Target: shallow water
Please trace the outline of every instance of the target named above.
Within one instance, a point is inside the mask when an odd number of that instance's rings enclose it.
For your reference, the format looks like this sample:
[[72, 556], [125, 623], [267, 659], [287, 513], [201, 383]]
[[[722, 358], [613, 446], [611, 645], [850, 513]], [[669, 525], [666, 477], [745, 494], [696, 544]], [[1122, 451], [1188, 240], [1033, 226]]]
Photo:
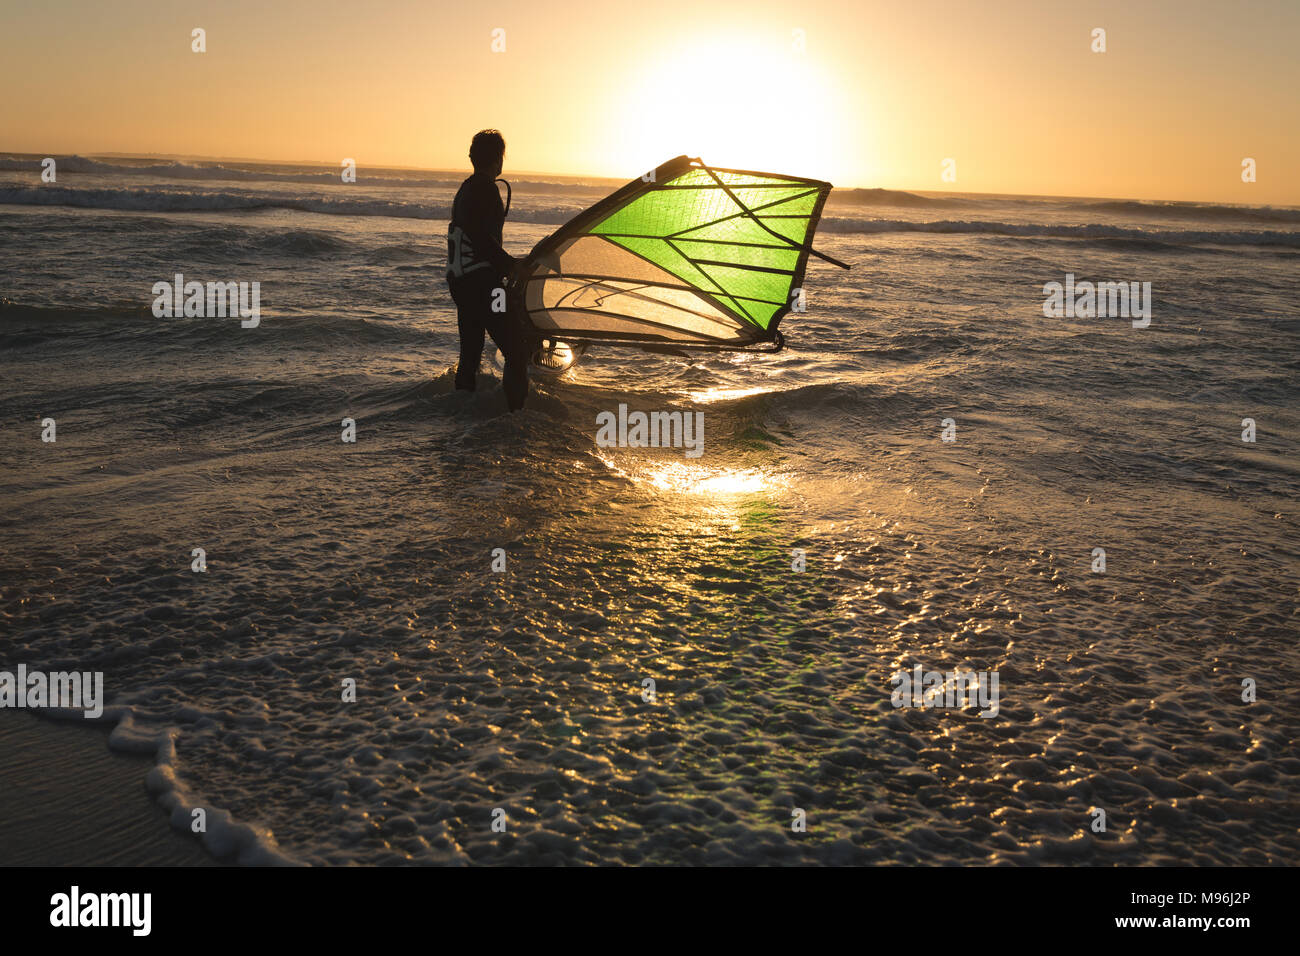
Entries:
[[[809, 266], [809, 314], [787, 317], [785, 353], [677, 359], [596, 347], [566, 378], [538, 383], [526, 411], [510, 417], [487, 362], [474, 396], [451, 391], [455, 317], [440, 278], [445, 184], [370, 185], [363, 215], [355, 195], [292, 179], [185, 184], [173, 176], [99, 170], [60, 178], [81, 206], [28, 203], [26, 172], [0, 173], [0, 215], [3, 448], [0, 585], [1, 664], [105, 671], [120, 747], [162, 751], [151, 784], [181, 823], [190, 807], [223, 808], [248, 827], [218, 826], [211, 849], [253, 862], [276, 853], [305, 862], [1294, 863], [1300, 844], [1296, 614], [1300, 327], [1292, 299], [1300, 253], [1296, 211], [996, 200], [854, 195], [831, 205], [818, 245], [855, 269]], [[259, 279], [263, 321], [152, 318], [150, 286], [178, 271], [199, 280]], [[1000, 713], [892, 707], [890, 676], [914, 666], [998, 672]], [[1065, 277], [1152, 282], [1153, 320], [1044, 318], [1042, 285]], [[595, 416], [618, 408], [704, 411], [705, 450], [597, 448]], [[517, 183], [507, 246], [520, 254], [604, 188]], [[343, 417], [357, 420], [357, 444], [339, 441]], [[57, 419], [57, 443], [39, 441], [44, 416]], [[207, 573], [189, 571], [194, 547], [206, 549]], [[807, 811], [808, 832], [791, 833], [792, 809]], [[1241, 702], [1242, 679], [1258, 681], [1258, 701]], [[1093, 807], [1107, 811], [1107, 832], [1090, 831]], [[1240, 440], [1245, 417], [1257, 421], [1257, 442]], [[346, 678], [357, 681], [356, 703], [339, 700]]]

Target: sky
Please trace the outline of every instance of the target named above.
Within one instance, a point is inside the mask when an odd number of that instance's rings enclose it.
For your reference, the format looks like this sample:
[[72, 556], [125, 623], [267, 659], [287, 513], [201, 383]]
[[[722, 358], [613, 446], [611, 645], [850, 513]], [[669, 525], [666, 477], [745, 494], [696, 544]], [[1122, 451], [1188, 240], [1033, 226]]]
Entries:
[[[0, 151], [57, 154], [109, 152], [224, 157], [453, 169], [465, 167], [469, 139], [478, 128], [499, 127], [508, 141], [507, 170], [630, 178], [678, 154], [697, 156], [714, 166], [774, 171], [826, 179], [838, 186], [1300, 205], [1300, 0], [1121, 0], [1112, 3], [1051, 0], [824, 0], [721, 2], [436, 2], [421, 0], [0, 0]], [[206, 30], [206, 53], [191, 51], [193, 29]], [[1256, 182], [1242, 182], [1242, 162], [1255, 160]], [[1106, 52], [1093, 52], [1096, 28], [1105, 30]]]

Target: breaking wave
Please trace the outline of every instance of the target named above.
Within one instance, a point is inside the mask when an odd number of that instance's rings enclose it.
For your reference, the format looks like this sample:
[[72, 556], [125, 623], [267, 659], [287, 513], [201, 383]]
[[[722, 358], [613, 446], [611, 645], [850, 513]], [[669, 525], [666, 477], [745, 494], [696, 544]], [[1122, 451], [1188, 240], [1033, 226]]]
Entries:
[[[0, 186], [0, 204], [93, 208], [139, 212], [233, 212], [286, 209], [326, 215], [446, 221], [450, 214], [450, 201], [426, 202], [378, 198], [373, 195], [333, 196], [245, 191], [151, 188], [79, 188], [53, 184], [41, 186]], [[888, 218], [867, 218], [824, 214], [819, 228], [825, 232], [865, 234], [912, 233], [986, 235], [990, 236], [1138, 242], [1151, 248], [1196, 245], [1243, 245], [1300, 248], [1300, 231], [1212, 229], [1166, 230], [1115, 225], [1108, 223], [1062, 224], [1024, 223], [970, 219], [911, 220]], [[567, 222], [585, 206], [581, 196], [570, 201], [529, 203], [518, 191], [510, 221], [559, 226]], [[1285, 210], [1256, 209], [1257, 215], [1276, 214], [1276, 222], [1300, 221], [1300, 214]], [[1117, 207], [1148, 207], [1144, 203], [1098, 203], [1083, 208], [1115, 212]], [[931, 200], [912, 196], [925, 204]]]
[[[59, 174], [130, 176], [189, 181], [315, 183], [326, 186], [341, 185], [340, 170], [327, 167], [294, 167], [254, 164], [193, 164], [177, 161], [154, 163], [143, 161], [108, 162], [75, 155], [55, 158]], [[451, 171], [409, 170], [358, 166], [358, 185], [457, 188], [464, 178], [464, 174]], [[514, 186], [526, 188], [533, 192], [578, 191], [600, 196], [612, 191], [610, 183], [537, 179], [510, 180]], [[7, 156], [0, 159], [0, 171], [40, 173], [42, 159]]]

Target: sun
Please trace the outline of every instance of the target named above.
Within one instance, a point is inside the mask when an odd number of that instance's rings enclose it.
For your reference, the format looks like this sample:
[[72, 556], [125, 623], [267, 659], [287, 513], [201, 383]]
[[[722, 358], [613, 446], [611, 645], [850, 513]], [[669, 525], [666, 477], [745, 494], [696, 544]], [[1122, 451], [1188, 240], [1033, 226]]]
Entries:
[[607, 175], [620, 176], [647, 169], [683, 152], [715, 166], [828, 178], [848, 166], [838, 91], [817, 60], [801, 50], [798, 35], [748, 34], [719, 31], [655, 50], [630, 65], [628, 82], [612, 98], [609, 127], [601, 123], [602, 147]]

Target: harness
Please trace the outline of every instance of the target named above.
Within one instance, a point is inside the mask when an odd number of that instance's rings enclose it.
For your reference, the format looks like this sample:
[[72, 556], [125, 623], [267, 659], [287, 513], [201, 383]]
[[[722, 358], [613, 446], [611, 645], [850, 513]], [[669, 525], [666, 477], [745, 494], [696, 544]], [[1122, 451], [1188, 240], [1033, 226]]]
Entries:
[[[447, 279], [459, 279], [471, 272], [490, 267], [491, 263], [484, 260], [478, 260], [468, 235], [457, 222], [457, 202], [460, 196], [459, 191], [453, 201], [452, 215], [448, 227], [448, 256]], [[503, 179], [495, 179], [494, 183], [505, 183], [507, 190], [504, 215], [508, 216], [511, 200], [511, 188], [509, 182]]]

